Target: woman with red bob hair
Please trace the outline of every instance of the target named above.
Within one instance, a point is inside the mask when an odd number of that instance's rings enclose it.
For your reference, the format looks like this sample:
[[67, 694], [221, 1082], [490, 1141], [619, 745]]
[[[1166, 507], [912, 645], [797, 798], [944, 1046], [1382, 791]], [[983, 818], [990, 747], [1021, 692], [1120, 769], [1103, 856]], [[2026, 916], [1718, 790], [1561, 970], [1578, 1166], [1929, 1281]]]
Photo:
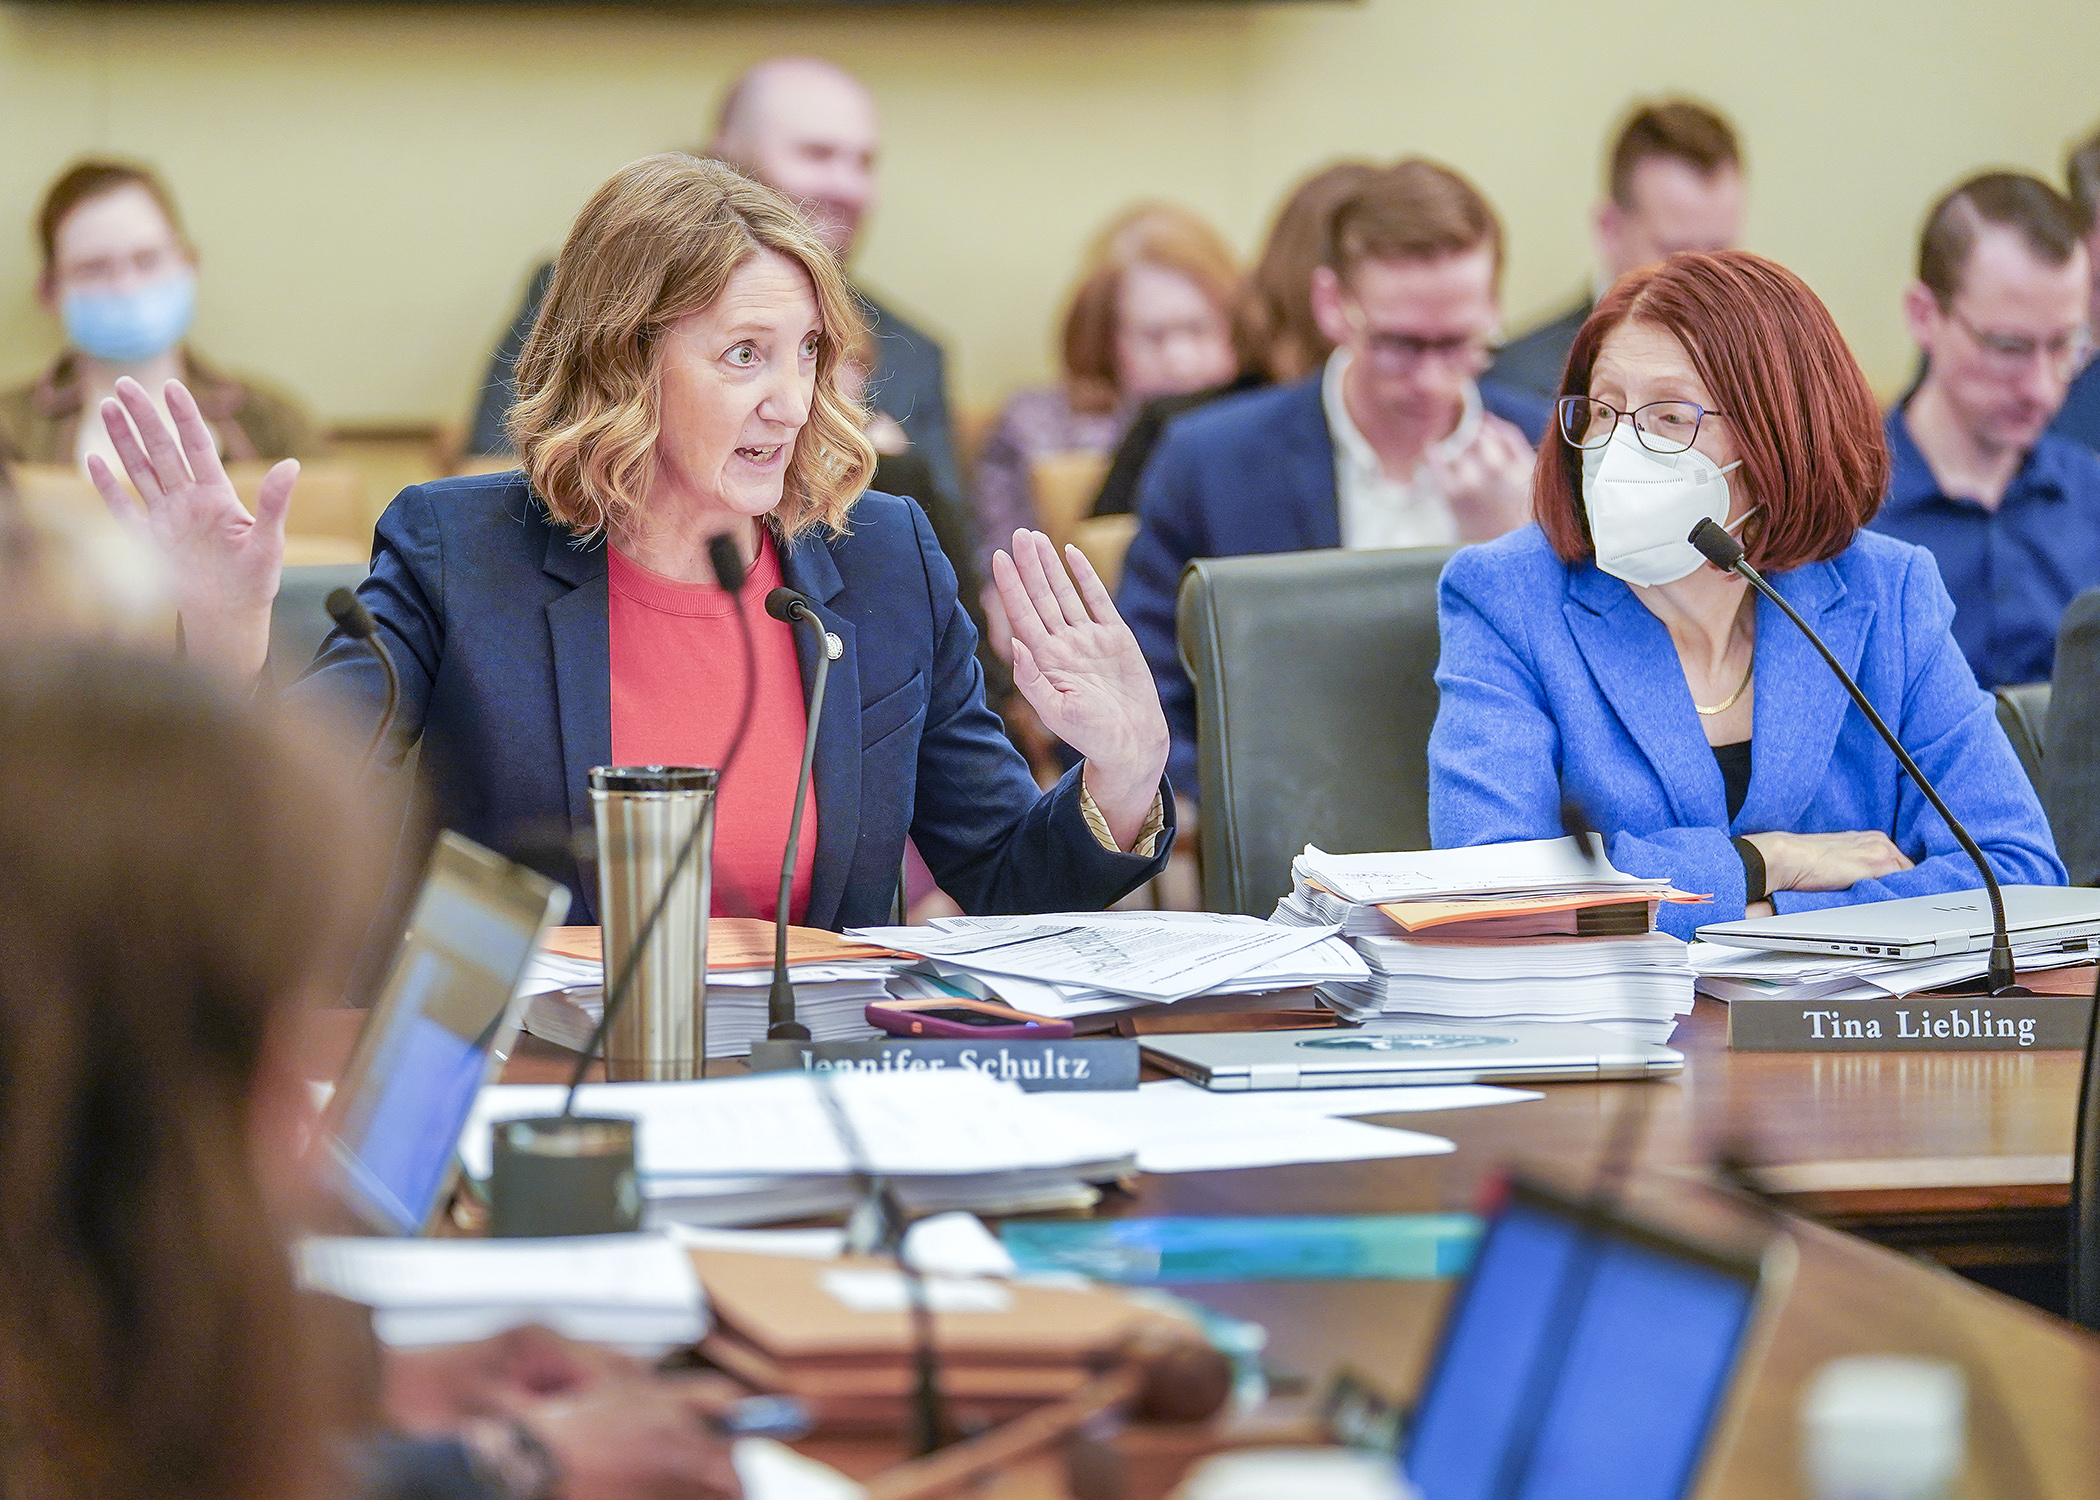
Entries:
[[1617, 868], [1713, 897], [1711, 905], [1665, 907], [1660, 924], [1682, 936], [1704, 922], [1977, 887], [1981, 880], [1951, 835], [1799, 631], [1735, 575], [1708, 566], [1686, 537], [1707, 516], [1739, 535], [1750, 559], [1830, 645], [1970, 829], [2003, 883], [2062, 884], [2066, 879], [2036, 795], [1949, 630], [1954, 610], [1929, 551], [1862, 529], [1878, 507], [1890, 469], [1876, 402], [1828, 312], [1798, 276], [1752, 253], [1681, 254], [1618, 281], [1575, 339], [1534, 483], [1535, 524], [1454, 556], [1440, 582], [1440, 707], [1430, 746], [1430, 828], [1439, 848], [1558, 836], [1563, 796], [1575, 798], [1605, 834]]

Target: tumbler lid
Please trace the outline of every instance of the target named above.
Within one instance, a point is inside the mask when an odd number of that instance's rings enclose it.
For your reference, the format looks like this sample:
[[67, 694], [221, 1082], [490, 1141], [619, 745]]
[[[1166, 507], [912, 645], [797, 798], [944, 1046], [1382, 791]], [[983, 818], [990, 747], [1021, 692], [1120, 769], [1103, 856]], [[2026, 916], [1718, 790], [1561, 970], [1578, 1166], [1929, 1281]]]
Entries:
[[631, 1157], [635, 1148], [637, 1121], [631, 1117], [577, 1116], [550, 1116], [499, 1121], [493, 1126], [496, 1143], [514, 1154], [544, 1157], [590, 1157], [625, 1154]]
[[618, 767], [604, 766], [592, 767], [588, 773], [590, 789], [595, 792], [632, 793], [715, 792], [721, 773], [715, 768], [658, 765]]

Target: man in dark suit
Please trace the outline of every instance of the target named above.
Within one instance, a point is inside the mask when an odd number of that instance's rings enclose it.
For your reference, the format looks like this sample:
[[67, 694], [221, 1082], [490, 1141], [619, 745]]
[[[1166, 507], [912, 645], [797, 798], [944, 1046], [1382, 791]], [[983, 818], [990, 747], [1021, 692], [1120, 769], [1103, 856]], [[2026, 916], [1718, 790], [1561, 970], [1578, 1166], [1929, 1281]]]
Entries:
[[1533, 449], [1547, 421], [1544, 402], [1477, 380], [1499, 321], [1502, 234], [1494, 211], [1468, 181], [1446, 168], [1417, 158], [1378, 173], [1337, 207], [1310, 291], [1314, 317], [1335, 348], [1320, 372], [1302, 381], [1226, 399], [1171, 424], [1140, 485], [1140, 528], [1128, 554], [1118, 601], [1152, 669], [1174, 738], [1171, 760], [1177, 790], [1190, 795], [1196, 786], [1194, 694], [1176, 652], [1175, 603], [1181, 571], [1192, 558], [1314, 549], [1432, 546], [1491, 539], [1528, 520]]
[[[843, 264], [849, 263], [861, 225], [876, 203], [879, 130], [874, 101], [860, 81], [831, 64], [814, 58], [782, 57], [757, 64], [740, 76], [725, 95], [706, 154], [727, 161], [797, 203]], [[867, 392], [875, 408], [898, 422], [946, 495], [963, 493], [953, 454], [942, 347], [858, 284], [854, 287], [871, 321], [876, 361]], [[544, 300], [552, 263], [537, 269], [517, 315], [493, 353], [466, 445], [468, 454], [499, 455], [513, 451], [503, 424], [514, 396], [513, 366]]]
[[[1674, 99], [1639, 105], [1618, 132], [1610, 158], [1608, 197], [1596, 208], [1593, 230], [1602, 286], [1680, 251], [1734, 249], [1740, 237], [1743, 193], [1740, 150], [1732, 126], [1714, 110], [1691, 100]], [[1546, 398], [1557, 396], [1569, 349], [1595, 303], [1594, 294], [1503, 347], [1487, 373], [1490, 380]]]

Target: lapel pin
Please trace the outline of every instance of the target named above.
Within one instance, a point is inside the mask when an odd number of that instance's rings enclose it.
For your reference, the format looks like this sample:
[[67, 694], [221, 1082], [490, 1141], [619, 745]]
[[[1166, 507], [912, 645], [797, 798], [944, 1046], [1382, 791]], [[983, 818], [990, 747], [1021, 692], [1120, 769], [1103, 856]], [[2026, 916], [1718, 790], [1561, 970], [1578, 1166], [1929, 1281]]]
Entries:
[[841, 638], [827, 630], [824, 634], [825, 649], [828, 661], [836, 662], [842, 658], [844, 648]]

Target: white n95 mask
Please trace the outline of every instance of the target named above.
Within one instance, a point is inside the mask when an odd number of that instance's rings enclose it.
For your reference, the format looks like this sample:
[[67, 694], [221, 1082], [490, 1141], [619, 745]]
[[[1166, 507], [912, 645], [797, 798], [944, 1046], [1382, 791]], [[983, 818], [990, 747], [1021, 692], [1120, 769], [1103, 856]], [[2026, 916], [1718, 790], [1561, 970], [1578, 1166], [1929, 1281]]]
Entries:
[[1583, 496], [1597, 567], [1636, 586], [1660, 586], [1688, 577], [1706, 560], [1686, 538], [1703, 517], [1723, 524], [1731, 502], [1725, 473], [1740, 466], [1740, 460], [1724, 469], [1694, 448], [1670, 454], [1652, 452], [1640, 443], [1630, 424], [1621, 423], [1603, 447], [1583, 450]]

